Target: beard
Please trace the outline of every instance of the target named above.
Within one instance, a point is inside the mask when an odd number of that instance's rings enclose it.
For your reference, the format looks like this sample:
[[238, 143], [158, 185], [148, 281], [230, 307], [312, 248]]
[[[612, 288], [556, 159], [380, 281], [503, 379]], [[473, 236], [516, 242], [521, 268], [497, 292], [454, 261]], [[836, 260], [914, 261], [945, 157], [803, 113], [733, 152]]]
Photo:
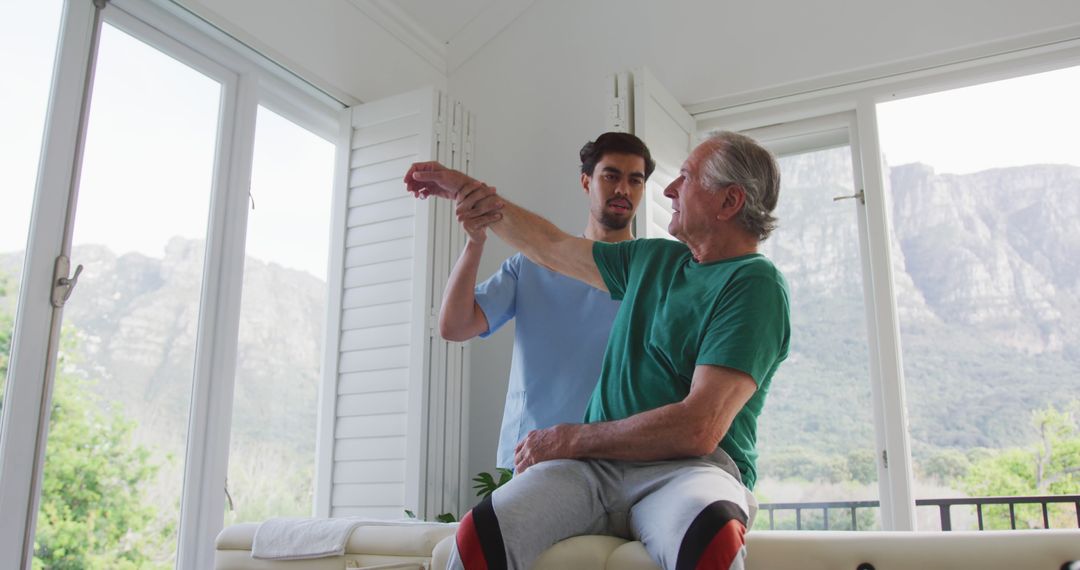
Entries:
[[613, 230], [621, 230], [626, 228], [629, 224], [633, 217], [634, 216], [622, 216], [605, 211], [600, 214], [599, 223], [606, 228]]

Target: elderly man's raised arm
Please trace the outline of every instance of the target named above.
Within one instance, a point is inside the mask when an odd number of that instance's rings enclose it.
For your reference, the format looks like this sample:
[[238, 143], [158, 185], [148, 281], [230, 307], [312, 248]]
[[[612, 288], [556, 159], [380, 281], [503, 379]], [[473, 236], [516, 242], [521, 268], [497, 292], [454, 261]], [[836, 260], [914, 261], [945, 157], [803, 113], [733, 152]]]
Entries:
[[469, 230], [487, 226], [510, 245], [538, 264], [603, 290], [607, 289], [594, 260], [592, 252], [593, 241], [567, 234], [545, 219], [514, 204], [497, 195], [494, 188], [481, 184], [464, 174], [435, 163], [415, 163], [406, 174], [405, 181], [408, 191], [421, 198], [435, 196], [457, 200], [457, 217]]

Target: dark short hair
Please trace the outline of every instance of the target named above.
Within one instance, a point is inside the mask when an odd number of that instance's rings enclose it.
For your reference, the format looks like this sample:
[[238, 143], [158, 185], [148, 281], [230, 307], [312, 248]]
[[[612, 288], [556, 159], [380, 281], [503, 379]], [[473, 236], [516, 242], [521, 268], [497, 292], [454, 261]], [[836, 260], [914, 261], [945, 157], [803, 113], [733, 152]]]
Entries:
[[608, 153], [626, 154], [639, 156], [645, 161], [645, 179], [649, 177], [655, 169], [655, 162], [652, 158], [649, 150], [643, 141], [631, 134], [622, 132], [606, 132], [598, 137], [595, 141], [591, 141], [585, 144], [580, 151], [581, 173], [592, 177], [596, 164]]

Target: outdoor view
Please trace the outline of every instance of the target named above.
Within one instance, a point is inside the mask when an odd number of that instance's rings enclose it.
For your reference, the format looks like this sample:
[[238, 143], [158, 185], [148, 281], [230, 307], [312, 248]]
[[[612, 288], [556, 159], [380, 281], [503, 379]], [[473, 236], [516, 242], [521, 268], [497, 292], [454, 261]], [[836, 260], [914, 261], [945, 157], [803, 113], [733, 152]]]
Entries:
[[[881, 142], [886, 161], [894, 275], [897, 291], [917, 499], [934, 498], [1070, 494], [1080, 492], [1080, 327], [1080, 238], [1075, 221], [1080, 213], [1080, 146], [1074, 142], [1080, 119], [1074, 96], [1080, 91], [1080, 69], [1069, 69], [879, 105]], [[833, 202], [831, 197], [852, 194], [850, 151], [845, 147], [782, 159], [781, 226], [764, 248], [787, 275], [792, 290], [793, 340], [791, 356], [776, 375], [762, 422], [759, 497], [760, 502], [877, 500], [876, 469], [871, 448], [873, 438], [858, 250], [850, 201]], [[1050, 527], [1074, 527], [1077, 515], [1072, 506], [1051, 506]], [[1017, 506], [1017, 527], [1043, 527], [1040, 506]], [[974, 507], [953, 507], [953, 529], [978, 528]], [[984, 508], [987, 528], [1009, 528], [1008, 506]], [[929, 506], [918, 513], [919, 529], [939, 529], [938, 510]], [[850, 513], [841, 510], [830, 514], [829, 529], [851, 528]], [[803, 513], [803, 528], [823, 528], [821, 510]], [[877, 528], [876, 509], [860, 513], [858, 529]], [[795, 528], [794, 512], [776, 513], [776, 528]], [[757, 528], [768, 527], [767, 517], [758, 518]]]
[[[65, 309], [60, 360], [53, 399], [43, 489], [35, 537], [34, 568], [172, 568], [175, 558], [206, 236], [221, 90], [220, 84], [108, 24], [102, 30], [71, 259], [85, 268]], [[312, 513], [316, 403], [321, 362], [334, 145], [261, 106], [257, 121], [230, 454], [225, 523], [259, 520], [275, 515], [305, 516]], [[43, 15], [37, 3], [24, 3], [28, 21], [43, 22], [17, 46], [3, 38], [3, 62], [30, 59], [26, 93], [20, 91], [2, 111], [4, 156], [24, 157], [0, 174], [4, 195], [0, 233], [0, 378], [5, 378], [36, 172], [37, 142], [32, 155], [22, 148], [41, 134], [60, 5]], [[41, 106], [35, 121], [13, 111]], [[53, 39], [32, 41], [50, 27]]]
[[[881, 146], [892, 168], [890, 179], [899, 312], [917, 497], [1076, 494], [1080, 489], [1080, 314], [1080, 237], [1076, 223], [1080, 209], [1080, 146], [1075, 142], [1080, 123], [1080, 107], [1074, 103], [1080, 90], [1080, 68], [1071, 68], [880, 105]], [[1076, 526], [1077, 514], [1072, 506], [1057, 506], [1050, 511], [1050, 527]], [[1043, 527], [1039, 505], [1017, 506], [1018, 527]], [[983, 509], [991, 528], [1009, 524], [1007, 506]], [[966, 515], [969, 526], [976, 527], [975, 508], [953, 509]]]
[[229, 502], [226, 523], [261, 521], [274, 516], [311, 516], [313, 505], [317, 401], [323, 349], [330, 211], [335, 146], [261, 106], [258, 112], [252, 180], [253, 209], [249, 213], [238, 353], [234, 395], [228, 482]]

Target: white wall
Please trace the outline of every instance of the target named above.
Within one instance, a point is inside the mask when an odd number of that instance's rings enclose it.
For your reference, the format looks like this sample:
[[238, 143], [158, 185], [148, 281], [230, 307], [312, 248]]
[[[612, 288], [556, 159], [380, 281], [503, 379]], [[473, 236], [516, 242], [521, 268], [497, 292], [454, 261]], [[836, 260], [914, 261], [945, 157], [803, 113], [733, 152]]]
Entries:
[[[965, 55], [990, 52], [988, 44], [1054, 29], [1080, 30], [1080, 3], [1070, 0], [1017, 2], [1013, 0], [921, 0], [895, 1], [842, 0], [747, 2], [651, 2], [647, 0], [548, 0], [536, 2], [473, 57], [449, 75], [449, 91], [477, 113], [476, 173], [514, 201], [543, 215], [568, 231], [579, 232], [584, 223], [584, 204], [577, 182], [577, 149], [605, 129], [605, 75], [646, 64], [684, 105], [842, 74], [870, 78], [881, 67], [966, 49]], [[513, 334], [508, 330], [473, 344], [469, 466], [472, 473], [493, 468]], [[495, 238], [489, 241], [480, 273], [489, 274], [510, 251]]]
[[426, 86], [445, 87], [445, 65], [438, 67], [374, 22], [348, 0], [177, 0], [180, 4], [347, 103], [367, 102]]

